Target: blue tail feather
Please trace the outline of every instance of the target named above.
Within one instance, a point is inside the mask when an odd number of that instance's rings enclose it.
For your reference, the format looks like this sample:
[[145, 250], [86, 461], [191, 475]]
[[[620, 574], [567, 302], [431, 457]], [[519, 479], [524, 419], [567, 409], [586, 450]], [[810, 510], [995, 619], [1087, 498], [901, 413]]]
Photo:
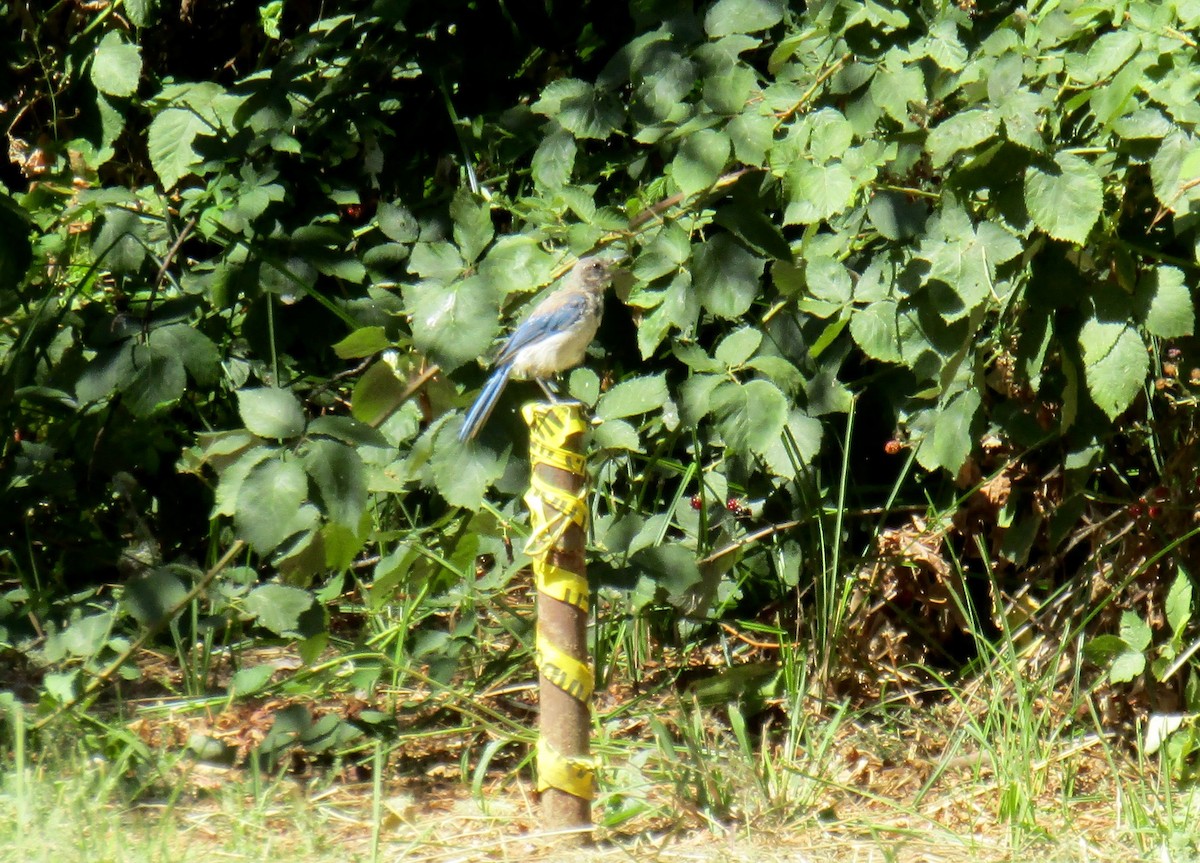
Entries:
[[503, 391], [509, 379], [512, 367], [512, 363], [506, 363], [494, 370], [470, 409], [459, 432], [458, 439], [464, 441], [473, 439], [492, 413], [496, 402]]

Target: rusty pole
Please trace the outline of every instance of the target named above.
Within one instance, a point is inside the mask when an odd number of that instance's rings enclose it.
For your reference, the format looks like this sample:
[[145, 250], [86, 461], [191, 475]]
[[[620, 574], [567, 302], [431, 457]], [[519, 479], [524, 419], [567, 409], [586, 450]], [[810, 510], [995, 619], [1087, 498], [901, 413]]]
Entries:
[[581, 449], [584, 426], [579, 403], [527, 404], [522, 412], [530, 429], [531, 485], [525, 499], [530, 508], [532, 532], [526, 551], [532, 557], [537, 591], [536, 655], [539, 674], [540, 707], [537, 770], [544, 826], [549, 830], [576, 831], [573, 835], [581, 842], [591, 828], [591, 803], [594, 792], [594, 770], [590, 755], [590, 702], [595, 676], [590, 666], [587, 637], [589, 598], [584, 551], [588, 514], [586, 461]]

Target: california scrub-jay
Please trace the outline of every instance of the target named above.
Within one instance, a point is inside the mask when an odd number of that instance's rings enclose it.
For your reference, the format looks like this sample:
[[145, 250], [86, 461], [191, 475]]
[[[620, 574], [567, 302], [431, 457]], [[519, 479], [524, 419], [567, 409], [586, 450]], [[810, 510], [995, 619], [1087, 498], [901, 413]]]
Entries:
[[545, 384], [546, 379], [580, 363], [599, 326], [603, 307], [603, 294], [612, 279], [611, 262], [598, 257], [587, 257], [579, 260], [569, 273], [562, 287], [545, 298], [525, 321], [517, 327], [493, 362], [495, 369], [469, 411], [459, 433], [460, 442], [473, 439], [490, 415], [509, 378], [534, 379], [553, 401], [554, 396]]

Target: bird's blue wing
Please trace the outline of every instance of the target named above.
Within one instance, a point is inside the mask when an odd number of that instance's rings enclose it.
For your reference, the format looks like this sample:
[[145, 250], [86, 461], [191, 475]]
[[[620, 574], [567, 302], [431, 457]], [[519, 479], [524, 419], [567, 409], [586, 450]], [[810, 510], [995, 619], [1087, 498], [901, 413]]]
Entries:
[[520, 350], [541, 340], [568, 330], [577, 325], [587, 310], [587, 299], [578, 295], [571, 295], [547, 309], [545, 302], [527, 319], [517, 327], [493, 362], [498, 365], [511, 361]]

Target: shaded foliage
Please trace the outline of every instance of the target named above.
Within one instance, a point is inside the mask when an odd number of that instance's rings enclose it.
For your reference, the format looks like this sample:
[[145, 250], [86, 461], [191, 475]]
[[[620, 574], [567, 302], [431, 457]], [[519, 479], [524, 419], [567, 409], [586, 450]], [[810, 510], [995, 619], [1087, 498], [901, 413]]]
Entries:
[[[1112, 597], [1155, 570], [1161, 552], [1195, 572], [1190, 527], [1162, 530], [1194, 506], [1194, 305], [1200, 165], [1194, 154], [1197, 4], [1059, 4], [1038, 12], [1005, 4], [813, 3], [801, 11], [777, 1], [693, 3], [346, 3], [188, 4], [190, 19], [145, 0], [90, 7], [62, 2], [40, 17], [23, 4], [2, 2], [10, 85], [4, 99], [12, 163], [3, 176], [3, 452], [8, 589], [0, 607], [4, 641], [93, 668], [122, 648], [122, 582], [175, 595], [236, 536], [251, 544], [261, 585], [243, 569], [221, 580], [200, 624], [208, 639], [231, 639], [246, 626], [302, 642], [311, 659], [328, 645], [327, 606], [348, 591], [371, 608], [417, 594], [434, 610], [469, 609], [504, 588], [526, 562], [505, 540], [523, 531], [524, 440], [510, 394], [478, 443], [458, 444], [455, 432], [501, 330], [581, 253], [618, 244], [633, 258], [588, 365], [569, 375], [567, 391], [594, 410], [594, 575], [599, 588], [686, 639], [716, 617], [804, 597], [794, 630], [822, 660], [962, 663], [915, 598], [988, 604], [999, 629], [1031, 582], [1044, 599], [1081, 571], [1068, 557], [1088, 519], [1132, 518], [1144, 545], [1122, 551], [1133, 575], [1105, 575]], [[837, 654], [856, 589], [912, 626], [915, 655], [863, 628], [852, 652]], [[469, 625], [406, 649], [449, 679]], [[952, 525], [909, 522], [913, 508], [941, 515], [974, 498]], [[1165, 487], [1150, 524], [1126, 505]], [[1164, 592], [1146, 587], [1143, 620]], [[51, 692], [69, 700], [74, 677]], [[893, 568], [862, 564], [889, 554]]]

